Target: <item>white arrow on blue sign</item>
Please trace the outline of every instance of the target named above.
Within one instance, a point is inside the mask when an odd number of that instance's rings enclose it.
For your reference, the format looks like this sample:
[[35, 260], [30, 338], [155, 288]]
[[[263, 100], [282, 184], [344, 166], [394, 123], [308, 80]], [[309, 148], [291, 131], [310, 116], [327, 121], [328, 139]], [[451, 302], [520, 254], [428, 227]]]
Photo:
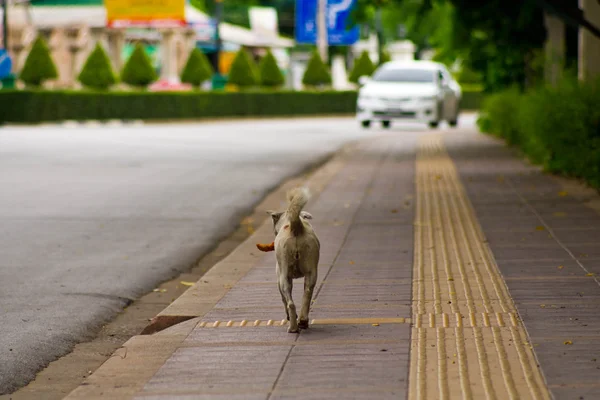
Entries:
[[[327, 0], [326, 21], [328, 33], [328, 45], [351, 45], [357, 42], [359, 38], [359, 28], [357, 25], [347, 30], [349, 16], [356, 4], [356, 0]], [[316, 20], [318, 4], [318, 0], [296, 0], [296, 41], [300, 43], [315, 44], [317, 37], [317, 24]]]

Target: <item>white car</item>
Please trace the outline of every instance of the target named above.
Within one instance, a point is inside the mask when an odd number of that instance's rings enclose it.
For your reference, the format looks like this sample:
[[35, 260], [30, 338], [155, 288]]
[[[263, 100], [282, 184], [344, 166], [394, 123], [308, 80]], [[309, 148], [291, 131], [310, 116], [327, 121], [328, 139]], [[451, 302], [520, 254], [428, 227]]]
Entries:
[[450, 126], [456, 126], [458, 121], [461, 89], [443, 64], [429, 61], [391, 61], [385, 63], [376, 70], [371, 77], [362, 76], [359, 80], [360, 86], [357, 103], [357, 118], [364, 128], [371, 126], [372, 121], [381, 121], [383, 127], [388, 128], [393, 120], [413, 121], [426, 123], [433, 128], [437, 127], [442, 120], [447, 121]]

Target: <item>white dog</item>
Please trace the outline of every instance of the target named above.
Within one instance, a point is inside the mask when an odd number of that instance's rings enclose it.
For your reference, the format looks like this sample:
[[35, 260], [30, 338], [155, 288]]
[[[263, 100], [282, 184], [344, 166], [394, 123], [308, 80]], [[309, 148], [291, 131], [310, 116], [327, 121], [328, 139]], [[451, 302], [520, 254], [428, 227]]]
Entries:
[[[310, 214], [302, 210], [309, 198], [308, 189], [298, 188], [288, 192], [288, 209], [284, 212], [278, 212], [268, 211], [273, 220], [275, 239], [275, 253], [277, 262], [276, 269], [279, 288], [289, 322], [288, 332], [297, 333], [299, 328], [308, 329], [308, 316], [313, 292], [317, 279], [317, 270], [320, 253], [320, 244], [317, 236], [308, 220], [312, 218]], [[292, 298], [293, 279], [297, 279], [304, 276], [304, 291], [301, 310], [298, 320], [295, 305]]]

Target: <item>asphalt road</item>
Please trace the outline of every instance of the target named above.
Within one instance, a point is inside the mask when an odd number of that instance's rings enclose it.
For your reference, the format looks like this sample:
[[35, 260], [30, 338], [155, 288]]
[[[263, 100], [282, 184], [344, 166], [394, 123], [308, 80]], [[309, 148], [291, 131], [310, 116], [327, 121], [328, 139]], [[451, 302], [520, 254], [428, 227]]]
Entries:
[[363, 131], [352, 118], [245, 121], [114, 127], [0, 127], [0, 394], [9, 393], [31, 381], [37, 372], [53, 360], [69, 352], [76, 343], [91, 339], [93, 333], [131, 301], [187, 268], [213, 245], [236, 228], [241, 218], [273, 188], [286, 178], [323, 159], [349, 141], [383, 133], [379, 127]]

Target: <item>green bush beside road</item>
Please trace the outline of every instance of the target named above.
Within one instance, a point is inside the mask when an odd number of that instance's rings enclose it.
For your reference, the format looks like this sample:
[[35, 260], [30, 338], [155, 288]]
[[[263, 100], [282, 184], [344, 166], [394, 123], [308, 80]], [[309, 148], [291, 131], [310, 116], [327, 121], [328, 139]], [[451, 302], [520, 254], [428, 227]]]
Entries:
[[523, 93], [513, 89], [491, 95], [485, 100], [482, 115], [478, 122], [481, 130], [502, 138], [512, 145], [518, 146], [532, 162], [542, 164], [547, 171], [583, 179], [593, 187], [600, 188], [600, 106], [600, 79], [594, 82], [580, 83], [573, 80], [565, 80], [557, 88], [545, 87]]
[[[223, 117], [250, 116], [279, 116], [345, 114], [352, 115], [356, 109], [357, 91], [296, 91], [190, 92], [144, 92], [56, 91], [16, 90], [14, 91], [0, 91], [0, 122], [21, 123], [34, 123], [73, 120], [141, 119], [148, 120], [218, 118]], [[480, 93], [464, 92], [462, 110], [470, 110], [463, 104], [478, 105]]]
[[293, 92], [288, 91], [272, 92], [180, 92], [96, 92], [54, 91], [0, 91], [0, 121], [20, 123], [36, 123], [48, 121], [78, 120], [135, 119], [153, 120], [210, 118], [244, 116], [272, 116], [317, 115], [353, 113], [355, 109], [357, 93], [353, 91]]

